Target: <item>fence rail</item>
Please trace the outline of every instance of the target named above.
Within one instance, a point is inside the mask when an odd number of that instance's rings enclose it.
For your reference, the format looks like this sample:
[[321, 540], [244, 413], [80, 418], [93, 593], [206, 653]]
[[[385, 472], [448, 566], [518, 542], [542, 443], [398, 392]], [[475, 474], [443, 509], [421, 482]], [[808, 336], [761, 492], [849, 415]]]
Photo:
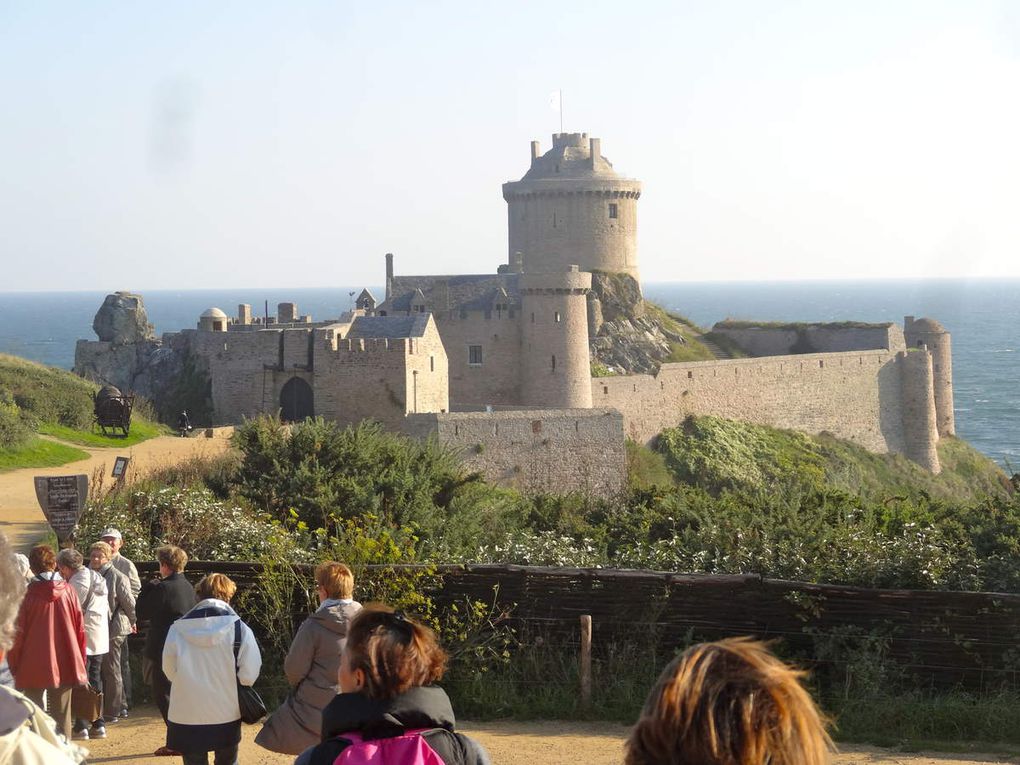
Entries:
[[[512, 607], [512, 618], [530, 631], [543, 631], [574, 643], [578, 638], [579, 617], [591, 614], [594, 647], [652, 638], [666, 654], [692, 635], [705, 640], [734, 634], [782, 639], [797, 655], [809, 655], [815, 641], [870, 635], [882, 637], [889, 657], [935, 688], [959, 685], [975, 689], [1017, 685], [1020, 671], [1020, 594], [877, 589], [776, 580], [754, 575], [699, 575], [647, 571], [468, 564], [464, 565], [364, 566], [377, 574], [387, 571], [427, 570], [436, 572], [436, 589], [429, 593], [440, 605], [468, 598]], [[193, 579], [214, 570], [232, 577], [241, 589], [258, 585], [262, 564], [239, 562], [191, 562], [186, 573]], [[295, 566], [295, 571], [311, 580], [312, 566]], [[154, 562], [138, 565], [143, 575], [156, 572]]]

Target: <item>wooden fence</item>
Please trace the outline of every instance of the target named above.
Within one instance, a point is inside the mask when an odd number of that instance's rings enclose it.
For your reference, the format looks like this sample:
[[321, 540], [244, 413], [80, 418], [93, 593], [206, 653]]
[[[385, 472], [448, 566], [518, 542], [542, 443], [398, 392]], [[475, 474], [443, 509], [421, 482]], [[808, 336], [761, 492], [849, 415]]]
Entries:
[[[692, 640], [745, 634], [783, 641], [782, 652], [803, 657], [820, 656], [819, 646], [827, 646], [828, 661], [840, 661], [838, 647], [866, 641], [911, 674], [917, 685], [941, 688], [960, 686], [977, 690], [1020, 687], [1020, 594], [873, 589], [775, 580], [753, 575], [715, 576], [624, 570], [528, 567], [512, 565], [445, 565], [433, 566], [366, 567], [383, 576], [385, 570], [429, 569], [438, 573], [436, 590], [430, 594], [440, 604], [468, 598], [512, 607], [512, 618], [525, 633], [571, 635], [579, 645], [579, 616], [591, 614], [594, 651], [635, 641], [656, 646], [659, 655], [670, 655], [676, 646]], [[229, 575], [242, 588], [257, 586], [261, 565], [236, 562], [193, 562], [188, 568], [189, 579], [214, 571]], [[139, 565], [143, 575], [154, 573], [154, 563]], [[310, 580], [312, 567], [296, 567]]]

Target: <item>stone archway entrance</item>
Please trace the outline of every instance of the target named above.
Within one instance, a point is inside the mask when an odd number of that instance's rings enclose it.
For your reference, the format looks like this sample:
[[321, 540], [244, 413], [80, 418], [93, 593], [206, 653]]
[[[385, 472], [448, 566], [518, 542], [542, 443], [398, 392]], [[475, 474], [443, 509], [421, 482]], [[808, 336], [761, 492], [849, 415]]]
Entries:
[[281, 391], [280, 398], [281, 420], [291, 422], [298, 422], [314, 416], [313, 393], [311, 386], [303, 378], [293, 377], [286, 382]]

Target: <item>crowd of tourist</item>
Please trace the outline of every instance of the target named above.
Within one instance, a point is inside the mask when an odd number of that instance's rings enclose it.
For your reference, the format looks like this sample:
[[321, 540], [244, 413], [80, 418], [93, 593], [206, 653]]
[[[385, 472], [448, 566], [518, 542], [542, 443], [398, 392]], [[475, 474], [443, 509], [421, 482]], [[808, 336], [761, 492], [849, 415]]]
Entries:
[[[107, 736], [106, 728], [127, 716], [131, 705], [126, 640], [141, 620], [147, 622], [142, 672], [167, 728], [166, 742], [154, 755], [180, 755], [186, 765], [206, 764], [212, 752], [215, 765], [237, 765], [242, 726], [263, 661], [254, 633], [231, 606], [237, 585], [222, 573], [208, 574], [192, 588], [183, 575], [188, 555], [169, 544], [157, 550], [160, 577], [142, 586], [134, 565], [119, 553], [123, 538], [117, 529], [108, 529], [89, 549], [88, 566], [78, 550], [35, 546], [27, 558], [16, 555], [0, 532], [0, 662], [9, 665], [10, 675], [0, 686], [0, 765], [61, 765], [84, 762], [87, 753], [76, 741]], [[480, 743], [457, 731], [451, 701], [439, 686], [449, 658], [431, 629], [403, 613], [377, 603], [363, 608], [354, 598], [354, 578], [348, 566], [330, 560], [314, 570], [319, 608], [300, 625], [283, 665], [290, 690], [284, 702], [267, 717], [254, 741], [266, 749], [296, 756], [295, 765], [342, 765], [346, 763], [488, 765], [490, 758]], [[664, 669], [627, 741], [625, 765], [823, 765], [832, 750], [825, 721], [801, 683], [802, 674], [778, 661], [762, 643], [744, 637], [692, 646]]]

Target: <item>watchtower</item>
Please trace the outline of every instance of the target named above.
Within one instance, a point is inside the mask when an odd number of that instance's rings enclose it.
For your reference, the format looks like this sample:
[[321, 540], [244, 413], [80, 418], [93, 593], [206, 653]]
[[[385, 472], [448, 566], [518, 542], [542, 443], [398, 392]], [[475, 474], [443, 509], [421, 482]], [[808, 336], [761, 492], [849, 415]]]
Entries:
[[937, 428], [939, 436], [950, 436], [955, 434], [954, 400], [952, 378], [952, 360], [950, 335], [938, 321], [928, 318], [915, 319], [912, 315], [904, 318], [904, 335], [907, 346], [913, 348], [925, 346], [932, 355], [933, 381]]
[[508, 264], [515, 271], [515, 254], [521, 253], [524, 273], [565, 272], [570, 264], [578, 264], [581, 271], [599, 270], [626, 273], [639, 280], [637, 253], [637, 202], [641, 192], [641, 182], [621, 177], [601, 154], [600, 139], [588, 137], [587, 133], [561, 133], [552, 135], [553, 149], [540, 156], [539, 141], [531, 142], [531, 167], [521, 180], [503, 184], [503, 195], [508, 204], [509, 250]]
[[589, 359], [586, 296], [591, 287], [591, 273], [580, 272], [577, 265], [571, 265], [559, 273], [521, 274], [519, 284], [521, 304], [521, 405], [545, 408], [592, 408], [591, 372]]

